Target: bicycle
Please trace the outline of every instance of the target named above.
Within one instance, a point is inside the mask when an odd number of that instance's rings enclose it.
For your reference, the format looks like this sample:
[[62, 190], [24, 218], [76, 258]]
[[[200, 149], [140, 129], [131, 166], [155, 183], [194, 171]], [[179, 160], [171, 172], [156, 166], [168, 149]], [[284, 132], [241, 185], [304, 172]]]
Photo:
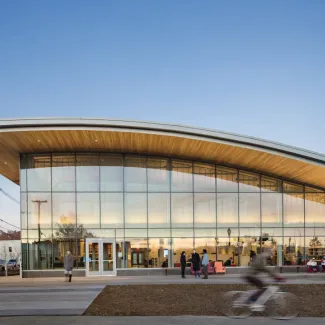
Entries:
[[[232, 318], [246, 318], [252, 315], [253, 312], [265, 312], [274, 319], [283, 320], [291, 319], [295, 317], [299, 314], [298, 307], [299, 306], [298, 299], [294, 294], [288, 292], [282, 291], [279, 286], [273, 286], [269, 285], [255, 303], [248, 303], [249, 299], [259, 290], [237, 291], [229, 291], [223, 296], [225, 305], [224, 310], [225, 316]], [[261, 307], [257, 309], [256, 305]]]

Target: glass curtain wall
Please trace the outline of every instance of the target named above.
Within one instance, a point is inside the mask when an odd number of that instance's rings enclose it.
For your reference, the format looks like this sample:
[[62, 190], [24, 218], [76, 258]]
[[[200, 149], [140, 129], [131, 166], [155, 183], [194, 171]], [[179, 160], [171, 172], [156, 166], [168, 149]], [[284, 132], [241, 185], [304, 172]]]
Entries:
[[231, 257], [233, 266], [247, 266], [252, 252], [259, 253], [266, 249], [272, 250], [270, 265], [306, 264], [307, 259], [314, 257], [318, 260], [325, 254], [325, 194], [323, 190], [246, 171], [205, 163], [157, 157], [110, 153], [54, 153], [21, 155], [21, 222], [23, 241], [23, 270], [63, 268], [63, 258], [66, 250], [70, 250], [75, 258], [75, 268], [85, 268], [85, 239], [90, 237], [114, 238], [116, 242], [118, 268], [145, 268], [176, 267], [180, 266], [180, 254], [184, 250], [189, 261], [194, 247], [201, 253], [204, 248], [208, 251], [210, 260], [224, 262]]

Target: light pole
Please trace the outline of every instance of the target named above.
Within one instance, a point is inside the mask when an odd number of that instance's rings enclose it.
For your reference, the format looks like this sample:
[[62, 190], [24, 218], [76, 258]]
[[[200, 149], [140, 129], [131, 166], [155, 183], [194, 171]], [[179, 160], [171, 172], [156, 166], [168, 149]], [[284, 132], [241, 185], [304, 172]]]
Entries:
[[36, 203], [37, 203], [38, 207], [38, 269], [40, 269], [40, 247], [41, 235], [40, 218], [40, 212], [41, 204], [46, 203], [47, 203], [47, 200], [34, 200], [31, 202]]

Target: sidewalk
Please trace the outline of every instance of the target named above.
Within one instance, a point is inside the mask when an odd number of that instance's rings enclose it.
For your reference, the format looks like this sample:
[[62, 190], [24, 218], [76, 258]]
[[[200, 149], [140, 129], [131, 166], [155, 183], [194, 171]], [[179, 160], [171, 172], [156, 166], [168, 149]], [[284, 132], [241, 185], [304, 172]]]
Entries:
[[296, 318], [292, 320], [284, 321], [277, 321], [269, 318], [251, 317], [247, 319], [230, 319], [222, 317], [192, 317], [188, 316], [180, 317], [90, 317], [82, 316], [80, 317], [28, 317], [0, 318], [0, 322], [7, 325], [67, 325], [65, 324], [74, 325], [154, 325], [195, 325], [199, 324], [222, 325], [278, 325], [283, 324], [294, 325], [323, 325], [325, 321], [325, 318]]
[[[95, 277], [75, 277], [70, 285], [89, 285], [93, 284], [110, 285], [146, 284], [195, 284], [202, 283], [203, 279], [196, 279], [192, 276], [187, 276], [187, 279], [183, 279], [179, 276], [172, 275], [168, 276], [125, 276], [107, 277], [103, 276]], [[22, 279], [18, 276], [11, 276], [9, 277], [0, 277], [0, 291], [2, 288], [15, 287], [27, 287], [44, 285], [49, 286], [65, 285], [64, 281], [64, 277], [60, 278], [57, 277], [53, 278], [24, 278]], [[286, 279], [288, 284], [300, 284], [321, 283], [325, 283], [325, 274], [320, 273], [316, 274], [304, 273], [286, 273], [282, 274]], [[220, 284], [236, 284], [245, 283], [241, 275], [210, 275], [208, 280], [204, 280], [205, 283]]]

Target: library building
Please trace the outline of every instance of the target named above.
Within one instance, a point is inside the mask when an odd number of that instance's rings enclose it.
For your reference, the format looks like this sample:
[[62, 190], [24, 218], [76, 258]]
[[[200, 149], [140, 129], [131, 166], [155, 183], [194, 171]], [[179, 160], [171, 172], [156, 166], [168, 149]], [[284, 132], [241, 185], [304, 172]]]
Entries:
[[63, 260], [67, 250], [74, 256], [74, 273], [78, 276], [163, 274], [167, 272], [179, 272], [181, 251], [185, 251], [189, 266], [193, 249], [200, 254], [206, 248], [211, 263], [231, 261], [229, 267], [233, 270], [248, 266], [251, 254], [259, 254], [266, 249], [272, 253], [268, 261], [270, 266], [303, 266], [313, 257], [319, 265], [325, 253], [325, 155], [298, 148], [256, 138], [201, 128], [160, 123], [102, 119], [65, 118], [9, 119], [0, 121], [0, 174], [20, 186], [21, 236], [21, 277], [62, 276]]

